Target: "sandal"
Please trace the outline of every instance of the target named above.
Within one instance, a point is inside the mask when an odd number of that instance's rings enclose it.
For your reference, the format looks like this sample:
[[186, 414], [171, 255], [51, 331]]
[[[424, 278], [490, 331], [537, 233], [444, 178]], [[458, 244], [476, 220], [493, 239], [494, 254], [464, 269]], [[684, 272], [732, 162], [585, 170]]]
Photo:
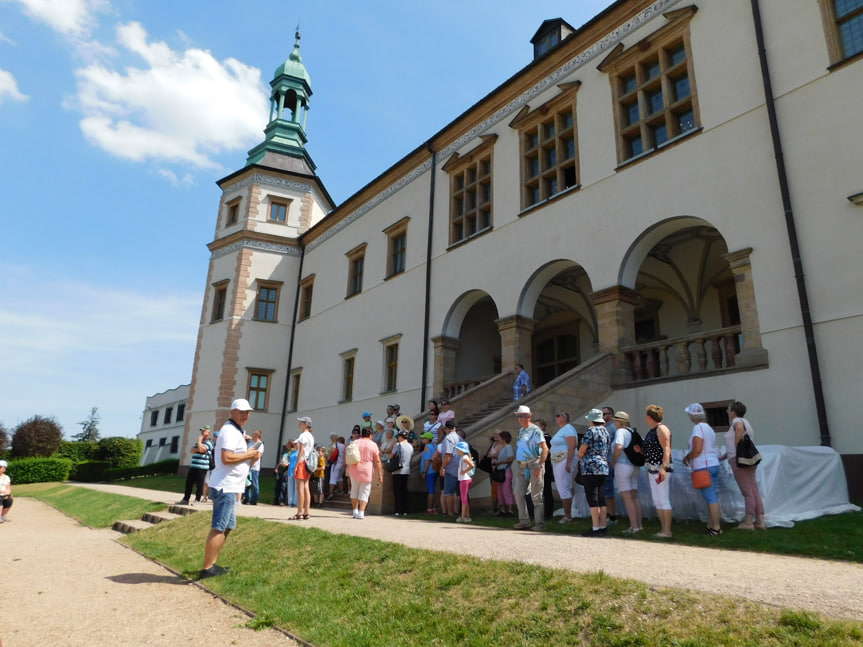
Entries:
[[706, 527], [705, 528], [705, 533], [709, 536], [718, 536], [722, 535], [722, 530], [720, 529], [713, 529], [708, 526]]
[[302, 515], [302, 520], [309, 520], [310, 518], [310, 514], [306, 514]]
[[303, 516], [299, 514], [296, 514], [288, 518], [288, 520], [302, 520], [303, 518]]

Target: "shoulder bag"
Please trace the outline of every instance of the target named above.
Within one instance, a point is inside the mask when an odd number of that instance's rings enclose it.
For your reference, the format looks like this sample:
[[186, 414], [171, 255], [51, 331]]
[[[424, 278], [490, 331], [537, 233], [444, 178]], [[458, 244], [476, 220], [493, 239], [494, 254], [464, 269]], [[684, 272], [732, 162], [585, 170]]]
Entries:
[[739, 468], [753, 468], [762, 461], [762, 457], [748, 433], [745, 433], [737, 444], [736, 449], [736, 463]]

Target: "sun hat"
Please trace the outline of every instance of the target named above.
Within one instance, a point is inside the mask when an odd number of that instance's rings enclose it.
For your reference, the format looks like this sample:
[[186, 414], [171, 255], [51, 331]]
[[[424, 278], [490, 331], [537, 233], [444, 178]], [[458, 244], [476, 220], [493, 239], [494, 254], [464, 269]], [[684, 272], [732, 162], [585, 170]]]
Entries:
[[396, 426], [403, 429], [403, 424], [407, 422], [407, 427], [409, 431], [413, 430], [415, 425], [414, 420], [409, 416], [403, 414], [396, 417]]
[[518, 409], [513, 413], [516, 415], [524, 414], [531, 415], [531, 411], [529, 407], [525, 405], [522, 405], [518, 407]]
[[233, 401], [231, 405], [231, 410], [248, 411], [253, 411], [253, 408], [250, 404], [247, 399], [240, 398]]
[[614, 420], [619, 420], [629, 425], [630, 423], [630, 417], [628, 413], [624, 411], [618, 411], [613, 415]]
[[595, 409], [591, 409], [585, 417], [588, 421], [595, 422], [604, 422], [603, 413], [601, 409], [597, 409], [593, 408]]
[[456, 449], [459, 451], [463, 453], [468, 454], [470, 453], [470, 449], [469, 444], [465, 441], [461, 441], [457, 444]]
[[704, 409], [701, 404], [696, 402], [689, 405], [684, 409], [686, 413], [692, 416], [701, 416], [705, 415]]

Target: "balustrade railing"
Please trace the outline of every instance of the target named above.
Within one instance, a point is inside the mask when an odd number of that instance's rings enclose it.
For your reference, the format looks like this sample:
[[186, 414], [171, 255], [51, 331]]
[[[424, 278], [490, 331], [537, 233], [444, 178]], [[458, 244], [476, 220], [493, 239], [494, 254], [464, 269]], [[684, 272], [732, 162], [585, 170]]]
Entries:
[[451, 400], [459, 396], [473, 388], [487, 381], [496, 375], [489, 375], [487, 376], [479, 377], [445, 384], [443, 388], [447, 399]]
[[741, 326], [732, 326], [720, 329], [698, 333], [680, 338], [656, 341], [622, 348], [626, 363], [630, 380], [635, 382], [663, 378], [683, 377], [712, 372], [735, 367], [735, 356], [740, 350]]

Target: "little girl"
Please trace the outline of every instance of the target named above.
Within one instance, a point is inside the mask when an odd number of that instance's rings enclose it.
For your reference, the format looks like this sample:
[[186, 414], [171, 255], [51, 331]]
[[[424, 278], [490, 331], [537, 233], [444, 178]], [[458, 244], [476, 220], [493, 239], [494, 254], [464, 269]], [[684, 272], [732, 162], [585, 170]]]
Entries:
[[459, 474], [458, 478], [460, 490], [461, 506], [461, 516], [457, 518], [457, 523], [471, 523], [468, 493], [472, 482], [472, 477], [475, 472], [475, 465], [470, 454], [470, 449], [469, 444], [465, 441], [460, 441], [456, 447], [457, 451], [460, 455]]
[[318, 458], [317, 467], [312, 476], [310, 485], [311, 487], [310, 491], [312, 496], [312, 502], [316, 504], [319, 508], [323, 506], [324, 495], [323, 492], [323, 482], [325, 474], [327, 457], [325, 447], [320, 444], [317, 448]]
[[288, 483], [288, 506], [298, 506], [297, 485], [294, 475], [298, 454], [297, 442], [293, 439], [288, 442], [289, 448], [289, 452]]

